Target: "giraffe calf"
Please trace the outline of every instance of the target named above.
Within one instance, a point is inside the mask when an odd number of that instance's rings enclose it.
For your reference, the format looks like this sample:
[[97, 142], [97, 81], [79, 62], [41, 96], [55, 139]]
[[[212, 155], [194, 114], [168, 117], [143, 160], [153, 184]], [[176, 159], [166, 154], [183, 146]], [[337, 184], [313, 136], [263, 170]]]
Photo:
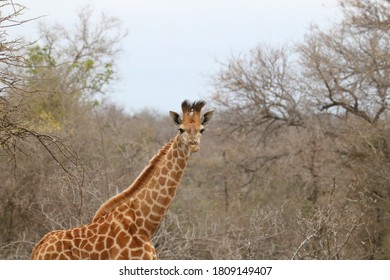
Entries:
[[204, 100], [192, 103], [184, 100], [182, 107], [183, 116], [171, 111], [170, 115], [179, 132], [176, 136], [161, 148], [129, 188], [105, 202], [98, 210], [90, 223], [83, 226], [67, 230], [60, 230], [47, 233], [35, 246], [32, 252], [32, 259], [157, 259], [157, 255], [151, 239], [168, 210], [175, 195], [191, 153], [198, 151], [201, 137], [206, 126], [213, 116], [213, 110], [202, 115], [201, 111], [205, 104]]

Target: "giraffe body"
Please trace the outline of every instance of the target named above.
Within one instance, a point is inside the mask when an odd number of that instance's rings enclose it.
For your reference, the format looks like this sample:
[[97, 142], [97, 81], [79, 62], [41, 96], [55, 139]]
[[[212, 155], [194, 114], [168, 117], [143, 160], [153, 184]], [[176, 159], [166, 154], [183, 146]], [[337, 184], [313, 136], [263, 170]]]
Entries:
[[205, 113], [201, 118], [200, 111], [205, 102], [198, 102], [191, 104], [186, 100], [182, 104], [183, 116], [182, 120], [176, 112], [170, 112], [172, 119], [179, 128], [180, 133], [163, 147], [159, 151], [152, 159], [149, 164], [130, 187], [122, 193], [115, 196], [102, 205], [90, 223], [74, 229], [54, 231], [47, 233], [35, 246], [32, 253], [32, 259], [157, 259], [157, 255], [151, 239], [157, 228], [167, 212], [176, 193], [180, 180], [185, 169], [191, 152], [196, 152], [199, 148], [200, 135], [204, 129], [204, 125], [211, 119], [213, 112]]

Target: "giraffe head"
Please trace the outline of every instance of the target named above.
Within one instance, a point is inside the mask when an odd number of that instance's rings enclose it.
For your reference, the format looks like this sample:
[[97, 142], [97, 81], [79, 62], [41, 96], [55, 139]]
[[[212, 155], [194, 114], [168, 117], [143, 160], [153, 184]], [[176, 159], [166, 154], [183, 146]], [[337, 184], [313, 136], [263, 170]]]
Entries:
[[169, 112], [172, 119], [174, 123], [178, 128], [181, 139], [182, 142], [188, 147], [191, 152], [197, 152], [199, 149], [199, 147], [201, 136], [205, 130], [205, 127], [212, 118], [215, 111], [209, 111], [201, 115], [201, 110], [206, 103], [203, 101], [198, 101], [191, 104], [188, 100], [184, 100], [181, 105], [183, 114], [182, 119], [178, 113], [171, 111]]

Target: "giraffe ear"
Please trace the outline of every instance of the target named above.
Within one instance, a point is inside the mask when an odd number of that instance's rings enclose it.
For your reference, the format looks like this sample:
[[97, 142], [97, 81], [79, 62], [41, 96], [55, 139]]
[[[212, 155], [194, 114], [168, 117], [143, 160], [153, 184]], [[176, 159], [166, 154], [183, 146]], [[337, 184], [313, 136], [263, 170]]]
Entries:
[[175, 112], [171, 111], [169, 111], [170, 118], [171, 118], [174, 124], [178, 126], [182, 124], [182, 119], [181, 119], [179, 114]]
[[214, 114], [214, 113], [213, 109], [212, 111], [209, 111], [205, 113], [202, 117], [201, 122], [201, 124], [205, 126], [205, 125], [209, 124], [208, 123], [212, 118]]

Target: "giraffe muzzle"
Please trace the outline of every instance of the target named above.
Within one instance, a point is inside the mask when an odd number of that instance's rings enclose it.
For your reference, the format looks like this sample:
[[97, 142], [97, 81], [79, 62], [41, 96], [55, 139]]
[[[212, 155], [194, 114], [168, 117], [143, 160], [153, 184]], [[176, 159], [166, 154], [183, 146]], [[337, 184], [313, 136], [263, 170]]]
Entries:
[[197, 152], [199, 149], [199, 143], [196, 141], [189, 141], [188, 145], [191, 152]]

